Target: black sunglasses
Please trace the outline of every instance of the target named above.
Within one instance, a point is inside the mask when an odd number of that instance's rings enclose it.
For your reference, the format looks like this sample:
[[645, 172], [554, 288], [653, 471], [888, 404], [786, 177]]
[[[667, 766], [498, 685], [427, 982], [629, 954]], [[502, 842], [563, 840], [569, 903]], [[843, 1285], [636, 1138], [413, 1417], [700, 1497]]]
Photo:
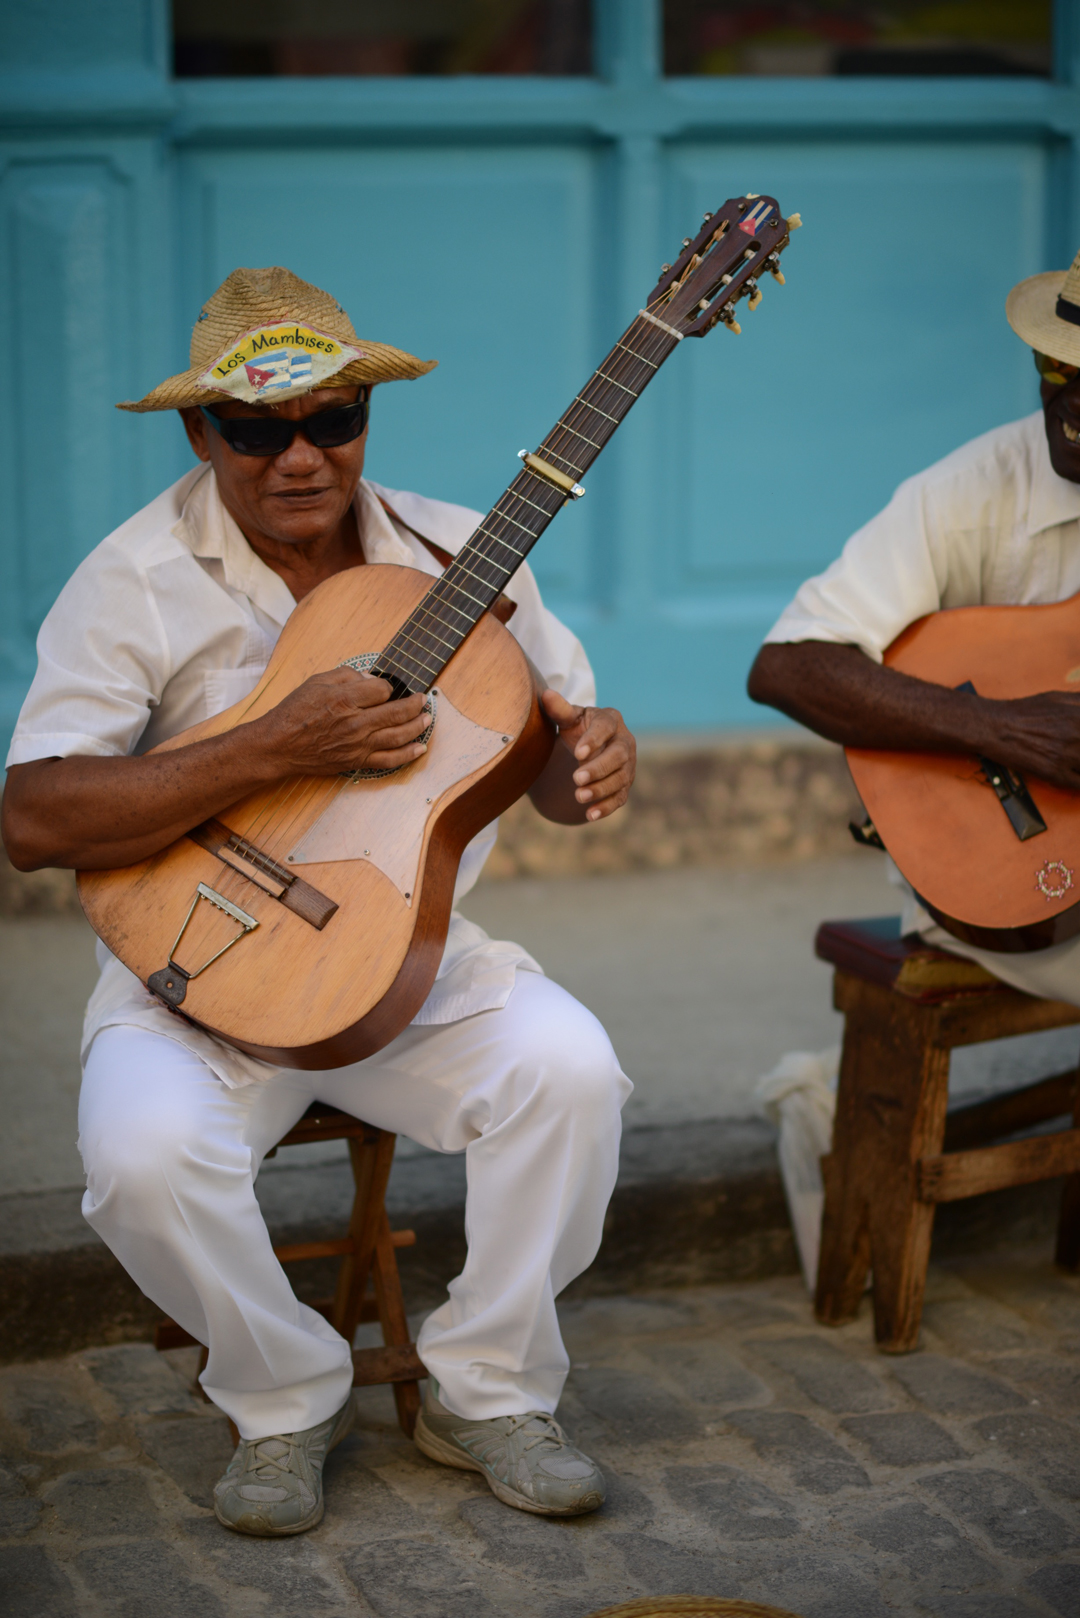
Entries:
[[269, 457], [283, 453], [292, 443], [297, 432], [303, 433], [314, 446], [322, 448], [336, 447], [355, 440], [364, 432], [368, 421], [369, 399], [367, 394], [355, 402], [325, 410], [298, 420], [290, 420], [264, 416], [221, 418], [210, 408], [200, 406], [201, 413], [214, 429], [236, 453], [246, 456]]

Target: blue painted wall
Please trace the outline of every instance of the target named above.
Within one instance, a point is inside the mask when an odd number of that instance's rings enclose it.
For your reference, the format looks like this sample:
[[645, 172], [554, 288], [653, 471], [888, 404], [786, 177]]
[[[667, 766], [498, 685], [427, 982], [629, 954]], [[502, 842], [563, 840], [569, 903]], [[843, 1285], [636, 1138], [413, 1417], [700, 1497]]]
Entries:
[[604, 692], [644, 728], [717, 729], [764, 722], [742, 690], [756, 644], [802, 577], [824, 564], [902, 478], [979, 431], [1035, 408], [1034, 367], [1003, 321], [1004, 293], [1021, 276], [1066, 264], [1079, 244], [1080, 0], [1058, 7], [1058, 80], [663, 79], [659, 72], [659, 0], [597, 0], [597, 78], [589, 80], [170, 80], [166, 0], [40, 0], [0, 7], [0, 289], [7, 362], [0, 418], [0, 728], [10, 725], [33, 668], [33, 633], [68, 571], [104, 534], [191, 463], [176, 418], [131, 418], [112, 407], [186, 365], [189, 331], [202, 300], [236, 264], [284, 263], [339, 296], [361, 333], [442, 361], [432, 377], [378, 390], [368, 467], [378, 480], [486, 508], [513, 474], [517, 449], [536, 443], [640, 303], [682, 236], [730, 194], [768, 190], [807, 221], [786, 257], [787, 287], [772, 286], [738, 339], [722, 330], [676, 353], [589, 479], [589, 497], [562, 515], [534, 557], [548, 599], [584, 636]]

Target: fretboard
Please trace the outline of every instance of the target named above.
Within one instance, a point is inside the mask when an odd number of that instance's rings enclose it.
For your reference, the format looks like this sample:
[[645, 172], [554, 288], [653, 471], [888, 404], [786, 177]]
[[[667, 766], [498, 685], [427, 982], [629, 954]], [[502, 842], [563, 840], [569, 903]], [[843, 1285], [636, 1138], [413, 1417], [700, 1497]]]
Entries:
[[[396, 696], [429, 690], [485, 611], [493, 604], [553, 518], [571, 495], [546, 472], [525, 467], [508, 487], [461, 550], [380, 655], [373, 670], [390, 681]], [[585, 474], [679, 339], [670, 330], [642, 314], [628, 328], [543, 441], [533, 458], [574, 485]]]

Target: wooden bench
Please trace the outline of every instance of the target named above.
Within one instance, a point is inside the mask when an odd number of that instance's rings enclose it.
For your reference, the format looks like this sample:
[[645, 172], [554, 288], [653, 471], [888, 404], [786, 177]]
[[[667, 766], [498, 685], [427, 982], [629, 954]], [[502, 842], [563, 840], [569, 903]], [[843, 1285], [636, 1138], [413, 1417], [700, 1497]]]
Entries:
[[[340, 1256], [335, 1295], [311, 1303], [351, 1345], [359, 1323], [379, 1321], [384, 1346], [353, 1350], [354, 1385], [392, 1384], [399, 1422], [405, 1434], [411, 1438], [420, 1406], [419, 1380], [428, 1375], [410, 1338], [395, 1250], [415, 1243], [413, 1231], [391, 1231], [384, 1203], [397, 1137], [331, 1107], [315, 1103], [267, 1156], [272, 1158], [281, 1147], [342, 1139], [348, 1141], [355, 1191], [347, 1233], [340, 1238], [276, 1246], [274, 1252], [282, 1264]], [[159, 1350], [191, 1345], [197, 1341], [173, 1321], [165, 1320], [156, 1328], [155, 1345]], [[206, 1367], [207, 1351], [204, 1345], [199, 1369]]]
[[[854, 1318], [871, 1270], [876, 1341], [883, 1352], [908, 1353], [917, 1345], [935, 1208], [940, 1203], [1066, 1175], [1056, 1252], [1057, 1263], [1074, 1270], [1080, 1265], [1080, 1099], [1076, 1069], [946, 1114], [950, 1052], [957, 1047], [1080, 1023], [1080, 1006], [1030, 997], [1001, 983], [976, 963], [926, 945], [918, 938], [901, 939], [898, 916], [851, 922], [825, 922], [818, 931], [814, 951], [835, 966], [834, 1003], [845, 1021], [832, 1150], [822, 1161], [825, 1201], [815, 1307], [819, 1320], [836, 1326]], [[1057, 1118], [1071, 1118], [1072, 1126], [1018, 1140], [1005, 1138]]]

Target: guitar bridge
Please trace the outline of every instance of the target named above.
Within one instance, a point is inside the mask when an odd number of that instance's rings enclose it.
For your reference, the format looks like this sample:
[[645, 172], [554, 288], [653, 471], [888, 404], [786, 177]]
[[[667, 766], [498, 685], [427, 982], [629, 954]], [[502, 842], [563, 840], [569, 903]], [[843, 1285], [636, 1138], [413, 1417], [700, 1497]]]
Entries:
[[324, 927], [339, 907], [337, 903], [265, 853], [254, 844], [216, 819], [211, 819], [188, 832], [188, 837], [318, 930]]

